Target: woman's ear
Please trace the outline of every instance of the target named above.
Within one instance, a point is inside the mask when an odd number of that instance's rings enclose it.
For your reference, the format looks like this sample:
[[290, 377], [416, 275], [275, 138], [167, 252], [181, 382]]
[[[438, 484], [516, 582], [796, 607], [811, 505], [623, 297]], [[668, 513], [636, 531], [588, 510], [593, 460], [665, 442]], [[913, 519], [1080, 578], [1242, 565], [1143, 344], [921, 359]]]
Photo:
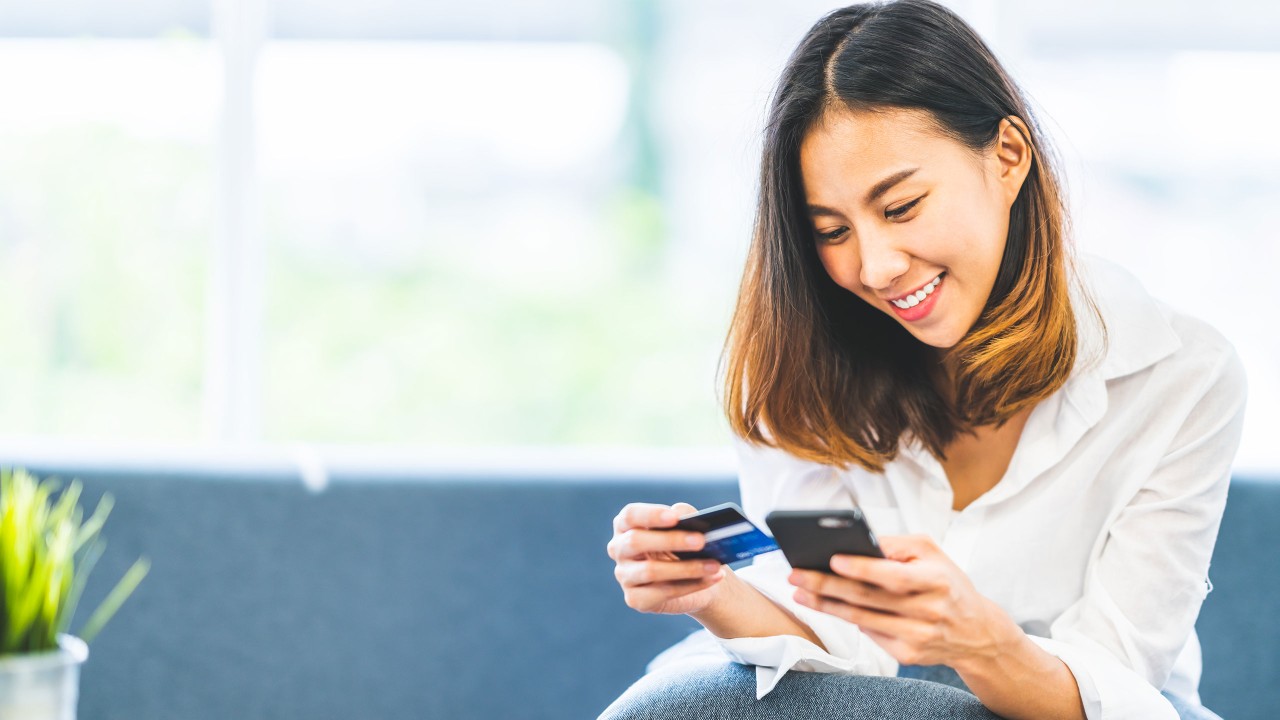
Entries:
[[1022, 118], [1012, 115], [1001, 119], [995, 142], [995, 155], [997, 179], [1003, 188], [1006, 205], [1011, 207], [1029, 173], [1034, 152], [1030, 140], [1030, 133]]

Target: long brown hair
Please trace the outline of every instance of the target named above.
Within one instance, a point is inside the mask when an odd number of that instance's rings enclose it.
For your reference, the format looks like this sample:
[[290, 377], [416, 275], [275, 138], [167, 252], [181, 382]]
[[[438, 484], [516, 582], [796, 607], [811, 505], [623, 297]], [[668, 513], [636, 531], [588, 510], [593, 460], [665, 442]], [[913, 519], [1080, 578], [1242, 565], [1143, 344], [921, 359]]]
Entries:
[[[896, 456], [902, 434], [909, 431], [937, 458], [958, 434], [986, 424], [1000, 424], [1063, 387], [1078, 355], [1076, 321], [1069, 295], [1068, 219], [1054, 157], [1021, 92], [974, 30], [947, 8], [927, 0], [857, 4], [829, 13], [807, 33], [787, 63], [774, 93], [764, 134], [759, 193], [753, 236], [724, 353], [724, 407], [733, 431], [750, 442], [774, 446], [802, 458], [841, 467], [853, 464], [878, 472]], [[832, 281], [816, 255], [798, 160], [801, 140], [825, 111], [839, 109], [910, 108], [928, 110], [939, 130], [976, 152], [991, 147], [1003, 118], [1021, 118], [1033, 156], [1030, 171], [1011, 209], [1007, 242], [992, 292], [977, 322], [956, 346], [945, 351], [956, 367], [951, 398], [943, 393], [938, 356], [895, 321]]]

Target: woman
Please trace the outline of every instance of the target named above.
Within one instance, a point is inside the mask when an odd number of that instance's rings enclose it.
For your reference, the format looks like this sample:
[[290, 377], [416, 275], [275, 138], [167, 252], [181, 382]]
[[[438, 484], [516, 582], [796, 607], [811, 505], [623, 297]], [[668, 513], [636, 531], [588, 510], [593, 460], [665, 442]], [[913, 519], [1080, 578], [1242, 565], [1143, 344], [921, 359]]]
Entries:
[[629, 606], [644, 612], [689, 614], [705, 627], [651, 662], [649, 672], [601, 717], [735, 717], [1214, 718], [1198, 701], [1200, 654], [1194, 630], [1242, 424], [1246, 380], [1233, 348], [1215, 330], [1154, 300], [1126, 272], [1101, 260], [1071, 261], [1064, 202], [1047, 144], [1018, 89], [977, 35], [951, 11], [925, 0], [851, 6], [831, 13], [809, 30], [782, 73], [767, 122], [755, 233], [726, 350], [725, 407], [738, 441], [742, 505], [757, 526], [772, 508], [863, 508], [889, 559], [836, 556], [829, 573], [793, 571], [776, 552], [738, 570], [676, 559], [673, 550], [702, 547], [700, 535], [663, 531], [694, 507], [629, 504], [616, 519], [608, 549]]

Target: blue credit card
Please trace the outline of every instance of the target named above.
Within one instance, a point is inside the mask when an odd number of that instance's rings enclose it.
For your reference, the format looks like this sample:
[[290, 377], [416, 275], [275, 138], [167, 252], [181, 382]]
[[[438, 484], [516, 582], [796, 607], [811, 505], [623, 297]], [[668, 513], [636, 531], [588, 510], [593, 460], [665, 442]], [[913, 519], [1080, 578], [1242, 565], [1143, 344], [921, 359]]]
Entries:
[[680, 519], [674, 529], [705, 533], [706, 543], [703, 549], [698, 551], [678, 551], [674, 554], [681, 559], [712, 558], [726, 565], [779, 549], [774, 540], [749, 521], [739, 506], [734, 503], [725, 503], [698, 512]]

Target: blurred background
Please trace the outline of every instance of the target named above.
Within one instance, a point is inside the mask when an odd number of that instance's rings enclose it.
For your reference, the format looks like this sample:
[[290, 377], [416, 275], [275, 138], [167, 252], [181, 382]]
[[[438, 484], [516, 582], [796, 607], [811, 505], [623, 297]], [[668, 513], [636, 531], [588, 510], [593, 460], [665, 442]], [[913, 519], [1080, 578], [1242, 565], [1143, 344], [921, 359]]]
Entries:
[[[806, 0], [558, 0], [469, 3], [410, 0], [57, 0], [35, 3], [0, 0], [0, 441], [7, 444], [240, 447], [313, 446], [362, 448], [370, 453], [431, 449], [618, 447], [700, 452], [729, 464], [728, 435], [717, 404], [716, 368], [749, 239], [765, 103], [786, 56], [813, 21], [839, 4]], [[950, 4], [981, 32], [1029, 94], [1065, 160], [1079, 248], [1119, 260], [1164, 300], [1215, 325], [1236, 345], [1249, 371], [1251, 397], [1239, 467], [1274, 471], [1280, 464], [1280, 335], [1269, 283], [1280, 264], [1280, 230], [1272, 219], [1280, 200], [1280, 4], [1223, 0], [1206, 13], [1200, 3], [1159, 1], [958, 0]]]

